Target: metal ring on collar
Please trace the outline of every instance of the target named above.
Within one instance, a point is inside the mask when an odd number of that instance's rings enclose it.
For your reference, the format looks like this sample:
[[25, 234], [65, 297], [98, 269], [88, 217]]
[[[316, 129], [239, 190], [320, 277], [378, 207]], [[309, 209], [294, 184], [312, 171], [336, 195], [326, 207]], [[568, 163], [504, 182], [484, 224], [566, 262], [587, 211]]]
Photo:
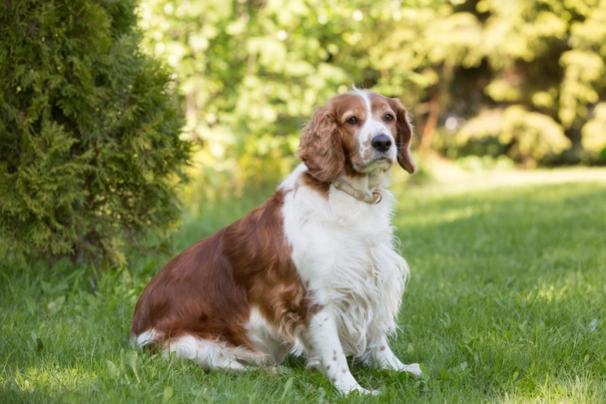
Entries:
[[372, 191], [373, 198], [372, 200], [372, 204], [377, 204], [381, 202], [382, 200], [382, 194], [378, 191]]

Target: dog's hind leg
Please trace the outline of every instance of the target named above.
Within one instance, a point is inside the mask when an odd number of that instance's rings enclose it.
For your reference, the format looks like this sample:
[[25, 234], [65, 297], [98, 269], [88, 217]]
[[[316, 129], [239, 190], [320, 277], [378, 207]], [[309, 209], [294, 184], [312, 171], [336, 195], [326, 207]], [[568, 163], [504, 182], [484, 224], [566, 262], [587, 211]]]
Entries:
[[245, 347], [229, 347], [225, 342], [202, 339], [190, 335], [186, 335], [177, 338], [173, 338], [166, 343], [164, 353], [166, 357], [167, 352], [174, 352], [177, 358], [189, 359], [205, 370], [220, 369], [234, 371], [246, 371], [248, 364], [253, 365], [263, 364], [266, 360], [266, 355], [258, 352], [254, 352]]

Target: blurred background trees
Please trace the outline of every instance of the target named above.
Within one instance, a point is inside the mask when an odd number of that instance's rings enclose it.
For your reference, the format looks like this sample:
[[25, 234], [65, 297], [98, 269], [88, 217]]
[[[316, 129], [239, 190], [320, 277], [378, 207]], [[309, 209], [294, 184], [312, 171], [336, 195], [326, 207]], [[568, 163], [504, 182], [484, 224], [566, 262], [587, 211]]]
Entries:
[[199, 188], [217, 190], [217, 184], [231, 189], [254, 175], [258, 181], [274, 182], [292, 167], [300, 129], [316, 105], [325, 102], [329, 97], [354, 85], [401, 98], [414, 117], [419, 152], [435, 151], [448, 158], [476, 155], [504, 156], [523, 166], [566, 164], [597, 164], [606, 161], [606, 111], [604, 62], [606, 55], [606, 1], [594, 0], [424, 0], [377, 2], [365, 0], [344, 1], [296, 0], [218, 0], [196, 1], [142, 0], [140, 25], [146, 33], [145, 48], [166, 60], [176, 73], [185, 97], [189, 137], [200, 145], [196, 154]]

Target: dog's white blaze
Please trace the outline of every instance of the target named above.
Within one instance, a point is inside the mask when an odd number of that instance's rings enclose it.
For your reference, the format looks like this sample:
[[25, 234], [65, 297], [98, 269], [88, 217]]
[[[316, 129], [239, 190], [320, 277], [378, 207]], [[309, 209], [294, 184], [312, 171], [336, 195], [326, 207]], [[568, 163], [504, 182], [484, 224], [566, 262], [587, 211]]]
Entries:
[[381, 120], [376, 119], [373, 115], [369, 92], [362, 90], [354, 89], [354, 93], [363, 99], [366, 110], [367, 119], [361, 129], [359, 139], [358, 137], [360, 155], [365, 163], [369, 163], [375, 155], [375, 152], [371, 145], [371, 142], [374, 137], [380, 134], [384, 134], [390, 137], [392, 141], [392, 145], [388, 152], [388, 157], [395, 161], [396, 155], [395, 140], [392, 135], [390, 128]]

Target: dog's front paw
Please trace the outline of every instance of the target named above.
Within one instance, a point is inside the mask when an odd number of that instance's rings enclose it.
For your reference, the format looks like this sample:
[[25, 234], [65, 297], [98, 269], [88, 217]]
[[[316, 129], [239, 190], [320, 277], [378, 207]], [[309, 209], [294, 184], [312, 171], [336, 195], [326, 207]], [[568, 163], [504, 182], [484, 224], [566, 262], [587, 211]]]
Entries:
[[378, 390], [369, 390], [358, 386], [359, 387], [357, 387], [353, 389], [348, 392], [345, 392], [345, 394], [349, 394], [355, 391], [356, 391], [361, 395], [371, 395], [376, 396], [382, 393]]
[[402, 371], [410, 373], [416, 377], [420, 377], [424, 374], [423, 373], [419, 364], [417, 363], [413, 363], [415, 364], [405, 365]]

